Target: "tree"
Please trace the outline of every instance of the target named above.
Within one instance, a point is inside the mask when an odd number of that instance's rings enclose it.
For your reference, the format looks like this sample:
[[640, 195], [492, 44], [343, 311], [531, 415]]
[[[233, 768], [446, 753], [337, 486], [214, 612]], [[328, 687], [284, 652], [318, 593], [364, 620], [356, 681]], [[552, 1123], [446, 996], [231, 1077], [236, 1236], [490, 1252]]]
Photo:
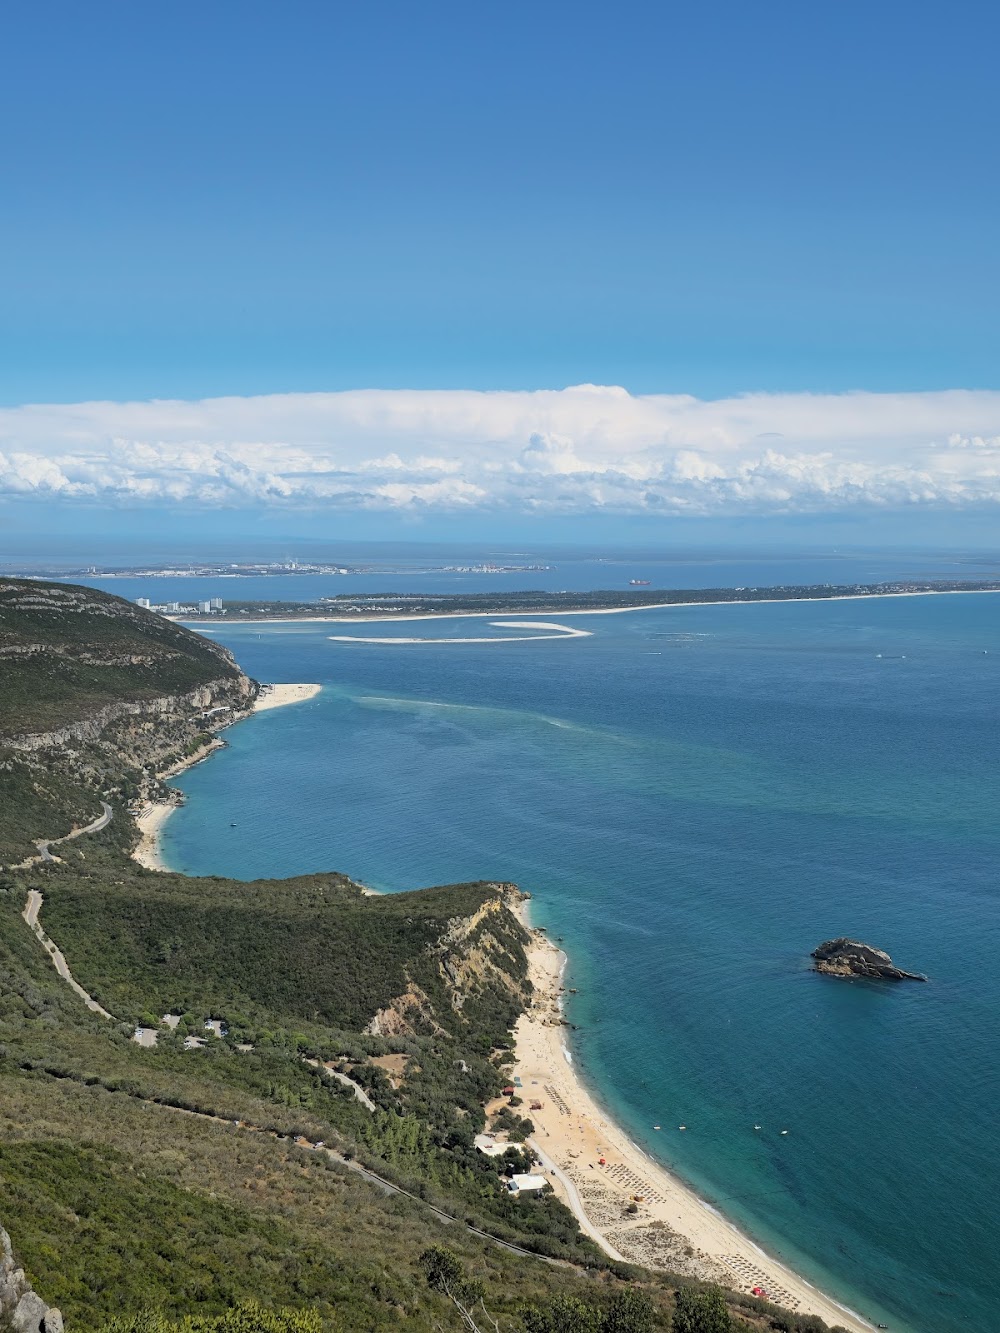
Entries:
[[732, 1328], [731, 1316], [723, 1294], [719, 1288], [700, 1290], [692, 1288], [681, 1288], [677, 1293], [675, 1310], [672, 1325], [673, 1333], [729, 1333]]
[[444, 1247], [431, 1246], [420, 1257], [420, 1264], [427, 1278], [429, 1286], [447, 1297], [459, 1313], [469, 1333], [480, 1333], [479, 1325], [475, 1321], [474, 1312], [478, 1306], [494, 1330], [499, 1330], [499, 1325], [486, 1309], [484, 1302], [484, 1286], [479, 1280], [467, 1278], [458, 1256]]
[[572, 1297], [560, 1296], [544, 1307], [536, 1306], [525, 1312], [524, 1321], [527, 1333], [602, 1333], [602, 1319], [600, 1309]]
[[655, 1308], [648, 1294], [637, 1287], [628, 1287], [617, 1294], [608, 1309], [601, 1326], [601, 1333], [651, 1333], [655, 1316]]

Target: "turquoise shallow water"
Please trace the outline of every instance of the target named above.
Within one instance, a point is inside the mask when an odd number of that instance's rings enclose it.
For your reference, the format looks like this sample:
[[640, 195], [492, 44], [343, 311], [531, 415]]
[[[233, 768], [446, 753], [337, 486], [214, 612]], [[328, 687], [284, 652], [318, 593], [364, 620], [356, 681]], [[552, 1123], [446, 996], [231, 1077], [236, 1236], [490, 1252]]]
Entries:
[[[535, 895], [535, 919], [563, 937], [571, 958], [576, 1054], [585, 1077], [635, 1137], [770, 1247], [856, 1308], [917, 1333], [990, 1333], [1000, 1326], [1000, 1303], [994, 1290], [1000, 1197], [995, 1128], [1000, 1097], [1000, 906], [996, 697], [1000, 683], [1000, 597], [971, 595], [783, 605], [718, 606], [563, 619], [593, 637], [531, 643], [364, 645], [329, 642], [330, 626], [228, 627], [221, 637], [260, 679], [323, 681], [317, 700], [263, 714], [227, 733], [231, 749], [182, 777], [190, 803], [167, 824], [165, 855], [176, 868], [246, 877], [335, 867], [387, 891], [479, 876], [516, 880]], [[888, 947], [900, 964], [930, 974], [931, 984], [884, 987], [821, 978], [808, 970], [810, 948], [842, 932]], [[445, 638], [512, 633], [475, 619], [364, 627], [359, 633]]]

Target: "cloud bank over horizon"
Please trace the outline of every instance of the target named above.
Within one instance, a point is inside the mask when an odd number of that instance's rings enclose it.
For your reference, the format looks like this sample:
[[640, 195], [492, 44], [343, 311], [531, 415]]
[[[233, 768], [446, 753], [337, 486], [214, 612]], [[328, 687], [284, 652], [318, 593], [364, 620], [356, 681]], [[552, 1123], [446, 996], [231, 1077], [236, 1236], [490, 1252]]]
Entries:
[[711, 401], [683, 395], [633, 395], [618, 387], [583, 385], [545, 391], [380, 390], [217, 398], [198, 401], [97, 402], [0, 408], [0, 498], [134, 507], [171, 505], [192, 509], [282, 508], [436, 514], [475, 512], [584, 515], [590, 513], [703, 516], [805, 514], [920, 507], [952, 509], [1000, 505], [1000, 391], [958, 390], [920, 393], [756, 394]]

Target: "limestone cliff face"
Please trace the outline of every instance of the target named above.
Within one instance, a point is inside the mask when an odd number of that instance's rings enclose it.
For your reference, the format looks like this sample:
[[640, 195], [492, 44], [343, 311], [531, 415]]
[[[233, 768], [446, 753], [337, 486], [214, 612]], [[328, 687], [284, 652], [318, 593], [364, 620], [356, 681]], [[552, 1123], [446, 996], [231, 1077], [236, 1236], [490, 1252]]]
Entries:
[[87, 717], [52, 730], [22, 733], [4, 738], [4, 745], [18, 752], [35, 753], [49, 749], [60, 750], [68, 745], [100, 742], [115, 724], [125, 724], [116, 728], [118, 734], [152, 734], [160, 730], [159, 723], [173, 719], [187, 719], [216, 706], [241, 712], [250, 707], [256, 695], [254, 683], [241, 674], [211, 681], [184, 695], [167, 695], [133, 702], [125, 701], [108, 705]]
[[458, 1011], [463, 1008], [468, 997], [481, 989], [487, 980], [507, 986], [512, 985], [511, 958], [509, 947], [511, 933], [522, 929], [512, 913], [523, 896], [514, 884], [497, 883], [492, 886], [497, 892], [469, 917], [453, 918], [432, 952], [437, 959], [440, 972], [448, 987], [452, 1008]]
[[475, 912], [448, 920], [437, 940], [430, 945], [405, 990], [372, 1018], [365, 1031], [381, 1036], [447, 1035], [454, 1030], [456, 1018], [461, 1026], [465, 1007], [477, 1001], [490, 1003], [490, 997], [502, 997], [506, 1003], [522, 1008], [530, 996], [523, 951], [529, 937], [514, 911], [525, 895], [513, 884], [497, 882], [486, 886], [493, 891]]
[[111, 721], [137, 708], [168, 710], [178, 701], [201, 693], [203, 707], [220, 695], [245, 694], [249, 685], [229, 651], [218, 643], [121, 598], [79, 586], [0, 578], [0, 683], [4, 685], [5, 707], [0, 720], [0, 737], [22, 749], [38, 749], [70, 739], [91, 739]]
[[31, 1287], [22, 1269], [16, 1265], [8, 1233], [0, 1226], [0, 1330], [11, 1333], [62, 1333], [63, 1321], [59, 1310], [49, 1307]]
[[162, 793], [157, 776], [201, 751], [208, 735], [249, 712], [259, 690], [222, 645], [114, 596], [82, 587], [0, 578], [0, 862], [20, 865], [39, 837], [57, 837], [96, 816], [99, 798], [129, 805]]

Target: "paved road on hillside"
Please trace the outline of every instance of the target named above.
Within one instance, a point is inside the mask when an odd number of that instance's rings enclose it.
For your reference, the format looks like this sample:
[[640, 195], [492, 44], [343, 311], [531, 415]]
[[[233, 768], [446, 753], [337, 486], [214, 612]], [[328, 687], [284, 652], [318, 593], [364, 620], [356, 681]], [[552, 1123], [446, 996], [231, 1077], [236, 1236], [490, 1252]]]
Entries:
[[[543, 1255], [499, 1238], [443, 1210], [396, 1184], [387, 1180], [326, 1145], [301, 1138], [292, 1139], [244, 1122], [227, 1121], [219, 1116], [147, 1101], [148, 1105], [221, 1124], [232, 1124], [245, 1131], [260, 1134], [328, 1155], [345, 1169], [364, 1178], [371, 1184], [385, 1193], [403, 1195], [432, 1213], [445, 1225], [456, 1224], [489, 1244], [526, 1258], [540, 1261], [554, 1267], [579, 1268], [577, 1264]], [[59, 975], [83, 1001], [88, 1009], [111, 1021], [117, 1021], [73, 977], [63, 954], [45, 934], [38, 920], [44, 897], [38, 889], [30, 889], [21, 915], [49, 955]], [[57, 859], [49, 852], [51, 847], [83, 835], [100, 831], [109, 824], [113, 816], [112, 808], [102, 800], [103, 814], [90, 824], [58, 839], [40, 840], [36, 843], [43, 861], [51, 862]], [[326, 1073], [351, 1086], [358, 1098], [373, 1112], [377, 1109], [364, 1090], [348, 1078], [334, 1071], [323, 1069]], [[575, 1187], [559, 1170], [546, 1161], [571, 1194], [575, 1196]], [[620, 1257], [595, 1233], [594, 1238], [615, 1257]], [[308, 1059], [307, 1064], [319, 1064]]]
[[[50, 957], [58, 974], [83, 1001], [88, 1009], [110, 1020], [114, 1017], [99, 1004], [73, 977], [63, 954], [46, 935], [38, 921], [43, 901], [43, 895], [38, 889], [30, 889], [22, 914], [23, 918]], [[98, 832], [107, 826], [113, 817], [113, 810], [107, 802], [102, 801], [102, 814], [88, 825], [58, 839], [40, 840], [36, 842], [42, 861], [52, 863], [58, 859], [49, 851], [51, 847], [86, 834]]]
[[76, 838], [83, 835], [97, 832], [105, 828], [111, 821], [113, 817], [112, 807], [106, 802], [102, 801], [102, 814], [89, 825], [72, 831], [64, 837], [46, 840], [40, 840], [35, 842], [43, 862], [52, 862], [57, 859], [50, 851], [51, 847]]
[[614, 1248], [606, 1238], [590, 1221], [575, 1184], [570, 1178], [538, 1145], [537, 1140], [529, 1139], [527, 1143], [544, 1167], [559, 1180], [566, 1192], [569, 1199], [569, 1206], [574, 1213], [581, 1230], [586, 1234], [611, 1258], [623, 1262], [630, 1262]]

